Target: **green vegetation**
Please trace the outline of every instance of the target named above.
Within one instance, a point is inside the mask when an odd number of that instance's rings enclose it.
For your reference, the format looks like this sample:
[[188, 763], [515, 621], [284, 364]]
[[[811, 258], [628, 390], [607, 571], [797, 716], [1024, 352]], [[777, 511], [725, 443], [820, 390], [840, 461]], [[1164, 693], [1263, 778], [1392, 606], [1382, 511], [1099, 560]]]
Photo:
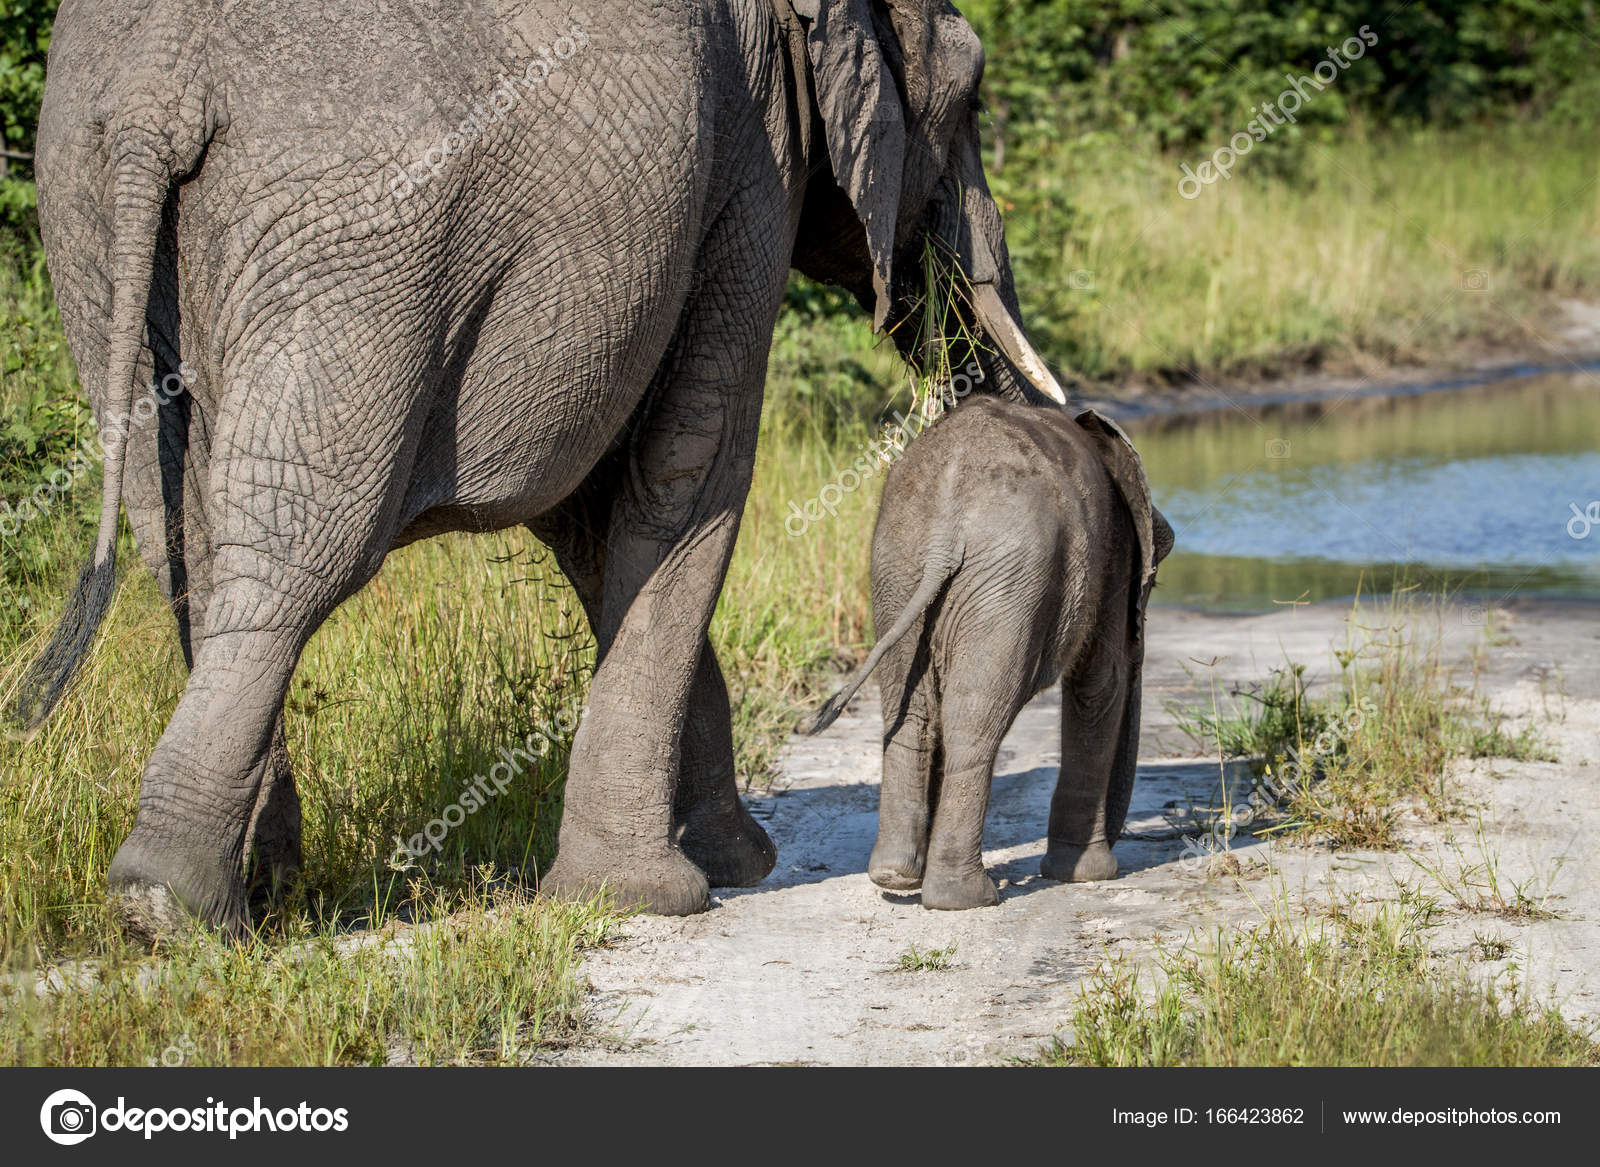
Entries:
[[1338, 130], [1361, 118], [1401, 127], [1448, 126], [1544, 115], [1591, 125], [1597, 82], [1590, 67], [1592, 10], [1584, 0], [1421, 0], [1378, 10], [1358, 0], [1146, 0], [968, 0], [960, 6], [983, 38], [989, 57], [985, 94], [996, 121], [1007, 125], [1008, 158], [1087, 134], [1147, 137], [1164, 149], [1181, 150], [1209, 143], [1241, 127], [1250, 108], [1284, 89], [1284, 73], [1307, 74], [1334, 49], [1368, 29], [1365, 49], [1272, 145], [1331, 138]]
[[943, 948], [920, 949], [913, 943], [908, 950], [900, 956], [895, 967], [896, 971], [909, 972], [945, 971], [950, 968], [957, 951], [957, 944], [954, 942]]
[[[1375, 374], [1390, 366], [1457, 362], [1496, 351], [1542, 351], [1561, 322], [1559, 300], [1594, 298], [1600, 286], [1600, 205], [1596, 135], [1544, 121], [1527, 125], [1398, 131], [1354, 125], [1336, 146], [1312, 147], [1291, 175], [1244, 157], [1230, 180], [1208, 187], [1193, 201], [1180, 197], [1175, 159], [1136, 143], [1081, 140], [991, 183], [1006, 215], [1008, 241], [1031, 337], [1045, 358], [1081, 382], [1183, 382], [1257, 378], [1313, 370]], [[868, 322], [841, 302], [851, 353], [870, 346]], [[1505, 198], [1504, 173], [1518, 174], [1517, 198]]]
[[600, 905], [561, 904], [480, 890], [466, 897], [438, 898], [424, 912], [434, 922], [353, 936], [302, 927], [275, 939], [242, 947], [198, 935], [162, 952], [159, 962], [138, 961], [112, 941], [102, 961], [53, 973], [72, 982], [72, 991], [36, 992], [27, 976], [0, 986], [0, 1064], [98, 1065], [189, 1064], [205, 1065], [518, 1064], [539, 1048], [567, 1041], [577, 1032], [583, 985], [575, 970], [579, 951], [605, 942], [615, 921]]
[[[1250, 812], [1259, 829], [1320, 840], [1334, 847], [1393, 849], [1400, 845], [1399, 818], [1408, 801], [1418, 803], [1437, 821], [1455, 816], [1459, 804], [1449, 780], [1449, 762], [1465, 757], [1553, 760], [1532, 725], [1511, 733], [1469, 677], [1464, 679], [1446, 662], [1436, 616], [1411, 592], [1397, 591], [1381, 604], [1353, 607], [1344, 648], [1335, 653], [1341, 669], [1322, 695], [1309, 694], [1302, 665], [1289, 664], [1265, 682], [1232, 689], [1226, 710], [1217, 701], [1208, 709], [1176, 709], [1178, 724], [1204, 749], [1214, 749], [1221, 758], [1252, 758], [1257, 783]], [[1435, 634], [1424, 635], [1432, 616]]]
[[1600, 1050], [1590, 1034], [1572, 1030], [1555, 1008], [1530, 1001], [1514, 979], [1486, 982], [1455, 967], [1435, 967], [1424, 940], [1436, 906], [1415, 897], [1362, 913], [1341, 905], [1318, 924], [1298, 926], [1279, 913], [1252, 930], [1214, 933], [1209, 942], [1163, 956], [1154, 993], [1143, 992], [1139, 970], [1126, 960], [1110, 959], [1084, 986], [1072, 1018], [1073, 1044], [1057, 1041], [1043, 1054], [1043, 1064], [1091, 1066], [1264, 1065], [1411, 1066], [1592, 1066], [1600, 1063]]
[[[517, 1062], [577, 1026], [575, 953], [606, 938], [617, 917], [604, 905], [554, 906], [527, 894], [552, 854], [566, 764], [565, 742], [422, 859], [393, 861], [396, 837], [412, 838], [510, 743], [583, 701], [594, 650], [576, 598], [529, 535], [443, 538], [400, 551], [310, 644], [290, 695], [287, 728], [305, 809], [306, 869], [294, 899], [242, 950], [197, 938], [147, 958], [118, 939], [103, 908], [104, 870], [132, 820], [140, 771], [184, 683], [171, 620], [148, 574], [130, 565], [92, 659], [52, 720], [32, 742], [0, 741], [0, 972], [0, 1062], [139, 1063], [178, 1048], [193, 1063]], [[1023, 5], [975, 0], [966, 6], [989, 47], [987, 132], [992, 185], [1006, 212], [1019, 289], [1041, 353], [1082, 380], [1171, 380], [1455, 358], [1464, 344], [1526, 345], [1561, 296], [1592, 296], [1600, 278], [1593, 88], [1580, 1], [1408, 5], [1380, 30], [1381, 43], [1288, 129], [1191, 202], [1177, 195], [1178, 163], [1207, 156], [1281, 88], [1281, 73], [1306, 70], [1366, 19], [1345, 0], [1293, 6], [1273, 0], [1059, 0]], [[796, 279], [778, 324], [753, 490], [712, 634], [732, 690], [741, 781], [763, 786], [777, 745], [841, 649], [869, 639], [867, 559], [879, 483], [867, 483], [798, 537], [787, 521], [864, 448], [891, 407], [913, 404], [902, 367], [846, 296]], [[1593, 1061], [1593, 1049], [1521, 1003], [1425, 976], [1414, 929], [1367, 935], [1344, 922], [1314, 938], [1270, 930], [1219, 947], [1162, 990], [1159, 1025], [1132, 996], [1099, 998], [1105, 1046], [1057, 1057], [1145, 1060], [1335, 1060], [1316, 1019], [1365, 1008], [1341, 1050], [1423, 1060], [1455, 1047], [1476, 1060]], [[0, 696], [48, 634], [98, 515], [97, 469], [61, 491], [36, 492], [93, 437], [34, 234], [29, 160], [53, 2], [0, 3], [0, 388], [0, 499], [47, 498], [38, 515], [0, 525]], [[1343, 844], [1389, 839], [1400, 798], [1448, 811], [1443, 762], [1459, 752], [1532, 756], [1536, 741], [1507, 733], [1426, 651], [1386, 641], [1345, 669], [1330, 696], [1311, 698], [1294, 672], [1200, 730], [1274, 767], [1364, 700], [1382, 710], [1327, 753], [1299, 794], [1273, 803], [1281, 824]], [[1463, 868], [1463, 894], [1520, 902], [1490, 871]], [[1411, 994], [1389, 1037], [1366, 990]], [[900, 968], [947, 968], [955, 945], [902, 956]], [[73, 987], [41, 996], [29, 986], [48, 973]]]
[[1548, 905], [1559, 898], [1554, 889], [1565, 863], [1564, 855], [1545, 872], [1534, 872], [1518, 880], [1504, 868], [1498, 847], [1488, 837], [1481, 813], [1473, 823], [1473, 841], [1478, 858], [1469, 859], [1465, 845], [1452, 836], [1444, 846], [1449, 859], [1412, 853], [1407, 857], [1454, 901], [1455, 907], [1464, 912], [1496, 915], [1515, 921], [1551, 919], [1559, 914]]
[[[1193, 202], [1177, 195], [1179, 173], [1172, 158], [1125, 143], [1063, 149], [1014, 182], [998, 183], [1030, 331], [1043, 355], [1085, 380], [1180, 380], [1280, 375], [1310, 368], [1372, 373], [1392, 364], [1447, 363], [1494, 348], [1540, 351], [1561, 297], [1592, 298], [1600, 284], [1600, 198], [1595, 197], [1595, 135], [1541, 125], [1402, 132], [1353, 126], [1336, 146], [1312, 148], [1291, 175], [1276, 174], [1253, 155], [1241, 159], [1231, 179], [1206, 188]], [[1518, 175], [1517, 198], [1507, 198], [1503, 179], [1507, 166]]]

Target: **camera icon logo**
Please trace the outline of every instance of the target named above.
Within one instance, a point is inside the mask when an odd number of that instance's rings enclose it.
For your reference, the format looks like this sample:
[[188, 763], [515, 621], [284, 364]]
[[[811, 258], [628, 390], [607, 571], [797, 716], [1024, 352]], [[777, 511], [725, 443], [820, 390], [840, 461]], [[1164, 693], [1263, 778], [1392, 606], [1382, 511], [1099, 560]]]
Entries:
[[44, 1135], [59, 1145], [76, 1145], [93, 1136], [97, 1129], [97, 1107], [87, 1096], [77, 1090], [63, 1089], [48, 1095], [41, 1108], [40, 1120]]
[[1068, 287], [1074, 291], [1091, 291], [1095, 289], [1095, 272], [1087, 269], [1075, 269], [1068, 274]]
[[1489, 273], [1481, 269], [1470, 269], [1463, 271], [1461, 277], [1461, 285], [1464, 290], [1471, 291], [1481, 291], [1486, 290], [1489, 280]]
[[1290, 458], [1292, 454], [1291, 442], [1287, 439], [1279, 438], [1275, 439], [1268, 439], [1265, 443], [1265, 457], [1270, 460], [1282, 460]]

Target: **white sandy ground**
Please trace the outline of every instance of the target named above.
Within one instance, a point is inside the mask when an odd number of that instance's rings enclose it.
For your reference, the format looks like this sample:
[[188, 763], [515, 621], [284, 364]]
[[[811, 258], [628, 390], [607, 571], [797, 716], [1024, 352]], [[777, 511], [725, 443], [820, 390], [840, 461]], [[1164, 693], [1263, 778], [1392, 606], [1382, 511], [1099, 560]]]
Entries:
[[[1142, 960], [1211, 929], [1250, 926], [1278, 899], [1315, 906], [1355, 892], [1371, 900], [1393, 900], [1402, 883], [1432, 891], [1448, 910], [1430, 940], [1442, 960], [1467, 962], [1479, 976], [1517, 975], [1579, 1022], [1600, 1016], [1600, 900], [1594, 845], [1600, 833], [1600, 606], [1507, 600], [1490, 621], [1494, 644], [1486, 643], [1483, 609], [1448, 606], [1413, 630], [1424, 639], [1440, 632], [1447, 657], [1462, 660], [1464, 681], [1477, 644], [1481, 686], [1516, 729], [1531, 718], [1561, 758], [1558, 763], [1473, 762], [1458, 767], [1461, 790], [1473, 806], [1465, 823], [1441, 827], [1411, 816], [1404, 821], [1409, 854], [1453, 881], [1484, 859], [1546, 901], [1559, 918], [1529, 922], [1464, 910], [1406, 853], [1338, 853], [1237, 838], [1238, 875], [1185, 849], [1168, 821], [1185, 807], [1216, 804], [1220, 769], [1176, 729], [1167, 705], [1208, 702], [1212, 675], [1223, 701], [1232, 682], [1260, 680], [1287, 658], [1306, 665], [1314, 681], [1338, 668], [1330, 650], [1345, 646], [1349, 605], [1317, 605], [1244, 618], [1154, 608], [1149, 623], [1141, 765], [1127, 830], [1165, 838], [1119, 842], [1120, 878], [1099, 885], [1062, 885], [1037, 876], [1058, 747], [1058, 690], [1047, 691], [1024, 711], [1005, 743], [987, 822], [985, 863], [1002, 887], [999, 907], [958, 913], [927, 912], [915, 897], [881, 893], [864, 875], [875, 827], [881, 722], [875, 699], [859, 699], [826, 736], [790, 741], [773, 795], [751, 802], [781, 849], [778, 870], [757, 889], [717, 892], [710, 913], [683, 919], [635, 917], [614, 946], [588, 956], [588, 1013], [598, 1036], [551, 1059], [562, 1064], [748, 1065], [753, 1064], [934, 1065], [986, 1064], [1033, 1056], [1052, 1035], [1064, 1037], [1079, 984], [1109, 954], [1122, 951]], [[898, 972], [895, 964], [913, 943], [920, 949], [958, 946], [947, 971]], [[1474, 960], [1476, 935], [1506, 938], [1512, 949], [1501, 961]]]

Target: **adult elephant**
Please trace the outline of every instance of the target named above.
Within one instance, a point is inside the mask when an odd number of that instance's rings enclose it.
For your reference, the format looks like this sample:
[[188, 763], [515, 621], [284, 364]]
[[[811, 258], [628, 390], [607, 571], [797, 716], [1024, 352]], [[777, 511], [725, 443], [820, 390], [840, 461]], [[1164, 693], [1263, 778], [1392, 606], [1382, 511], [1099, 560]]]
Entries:
[[[1015, 400], [1062, 396], [1021, 332], [1000, 221], [982, 175], [975, 107], [983, 53], [970, 27], [944, 0], [664, 0], [645, 7], [628, 0], [485, 0], [414, 5], [388, 0], [63, 0], [57, 19], [37, 146], [40, 221], [67, 334], [106, 440], [104, 507], [96, 546], [57, 634], [24, 683], [16, 716], [31, 727], [46, 717], [91, 641], [111, 594], [119, 503], [175, 611], [191, 675], [144, 773], [136, 824], [109, 867], [110, 895], [128, 929], [149, 938], [200, 920], [236, 933], [248, 926], [247, 878], [280, 879], [299, 861], [299, 812], [282, 731], [284, 697], [302, 647], [333, 609], [374, 575], [390, 549], [440, 532], [529, 525], [552, 543], [586, 605], [600, 649], [586, 716], [573, 744], [558, 857], [543, 886], [568, 895], [610, 885], [619, 899], [670, 915], [704, 910], [712, 882], [752, 884], [771, 870], [775, 851], [734, 790], [727, 694], [706, 636], [749, 486], [769, 342], [790, 266], [850, 289], [915, 362], [928, 241], [958, 260], [971, 291], [957, 311], [1008, 355], [981, 353], [991, 389]], [[139, 385], [183, 387], [162, 394], [143, 425]]]

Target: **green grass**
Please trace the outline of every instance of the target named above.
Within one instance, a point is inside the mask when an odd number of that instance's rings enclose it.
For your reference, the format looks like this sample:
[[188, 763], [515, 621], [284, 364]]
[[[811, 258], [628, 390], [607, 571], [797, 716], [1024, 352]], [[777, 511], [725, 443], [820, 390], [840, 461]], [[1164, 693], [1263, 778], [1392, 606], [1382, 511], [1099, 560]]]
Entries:
[[946, 971], [951, 968], [957, 951], [957, 944], [953, 942], [942, 948], [919, 949], [914, 943], [898, 958], [895, 971], [908, 972]]
[[1445, 854], [1409, 854], [1409, 859], [1465, 912], [1496, 915], [1515, 921], [1546, 920], [1560, 915], [1550, 904], [1561, 898], [1555, 889], [1566, 863], [1565, 853], [1556, 859], [1545, 872], [1535, 871], [1516, 879], [1504, 866], [1497, 842], [1490, 838], [1481, 813], [1473, 820], [1471, 841], [1477, 858], [1470, 858], [1466, 846], [1452, 833], [1442, 848]]
[[[1556, 297], [1593, 298], [1600, 283], [1600, 157], [1593, 132], [1533, 124], [1407, 134], [1354, 131], [1332, 146], [1311, 146], [1301, 166], [1286, 174], [1244, 158], [1232, 177], [1190, 201], [1178, 196], [1176, 161], [1130, 141], [1062, 143], [1027, 170], [1007, 171], [995, 185], [1005, 211], [1024, 309], [1042, 355], [1088, 381], [1246, 377], [1324, 368], [1370, 373], [1394, 363], [1453, 362], [1490, 344], [1537, 352]], [[1505, 186], [1506, 174], [1517, 175], [1514, 197]]]
[[[1192, 201], [1179, 197], [1177, 161], [1135, 141], [1089, 139], [1055, 144], [1037, 159], [990, 178], [1006, 222], [1019, 296], [1034, 345], [1053, 367], [1094, 384], [1244, 380], [1321, 370], [1377, 377], [1395, 366], [1458, 365], [1495, 352], [1540, 353], [1559, 340], [1560, 301], [1600, 296], [1600, 141], [1567, 125], [1530, 123], [1408, 133], [1353, 130], [1336, 145], [1311, 145], [1295, 169], [1250, 165], [1251, 159]], [[867, 322], [859, 315], [835, 322], [831, 361], [873, 366], [859, 357], [871, 345]], [[1516, 196], [1507, 198], [1506, 173], [1517, 174]]]
[[1304, 666], [1291, 663], [1261, 683], [1233, 688], [1227, 708], [1216, 700], [1208, 707], [1174, 709], [1178, 723], [1202, 748], [1215, 750], [1221, 758], [1250, 758], [1257, 778], [1251, 813], [1262, 829], [1320, 841], [1337, 848], [1395, 849], [1402, 843], [1399, 827], [1402, 810], [1414, 803], [1439, 822], [1456, 816], [1460, 807], [1450, 779], [1451, 762], [1461, 758], [1494, 757], [1518, 760], [1554, 760], [1533, 725], [1513, 732], [1477, 689], [1475, 679], [1446, 660], [1437, 604], [1399, 588], [1379, 603], [1356, 601], [1349, 620], [1346, 646], [1334, 653], [1340, 670], [1319, 695], [1308, 692]]
[[1072, 1017], [1072, 1044], [1055, 1041], [1041, 1059], [1047, 1065], [1108, 1066], [1592, 1066], [1600, 1063], [1600, 1051], [1591, 1034], [1573, 1030], [1553, 1007], [1529, 1000], [1517, 982], [1475, 980], [1458, 967], [1436, 967], [1425, 944], [1430, 908], [1414, 899], [1363, 913], [1341, 908], [1316, 925], [1296, 925], [1278, 914], [1251, 931], [1218, 932], [1195, 950], [1164, 954], [1155, 983], [1147, 992], [1137, 967], [1127, 960], [1110, 960], [1085, 983]]
[[110, 941], [103, 957], [88, 968], [65, 970], [77, 986], [69, 991], [37, 992], [29, 975], [0, 988], [0, 1064], [97, 1066], [157, 1063], [207, 1065], [518, 1064], [541, 1049], [568, 1042], [579, 1030], [583, 984], [575, 969], [580, 951], [606, 942], [616, 919], [602, 904], [564, 904], [484, 893], [438, 899], [423, 912], [431, 921], [415, 927], [393, 926], [359, 937], [303, 927], [273, 940], [240, 946], [197, 934], [145, 961]]

